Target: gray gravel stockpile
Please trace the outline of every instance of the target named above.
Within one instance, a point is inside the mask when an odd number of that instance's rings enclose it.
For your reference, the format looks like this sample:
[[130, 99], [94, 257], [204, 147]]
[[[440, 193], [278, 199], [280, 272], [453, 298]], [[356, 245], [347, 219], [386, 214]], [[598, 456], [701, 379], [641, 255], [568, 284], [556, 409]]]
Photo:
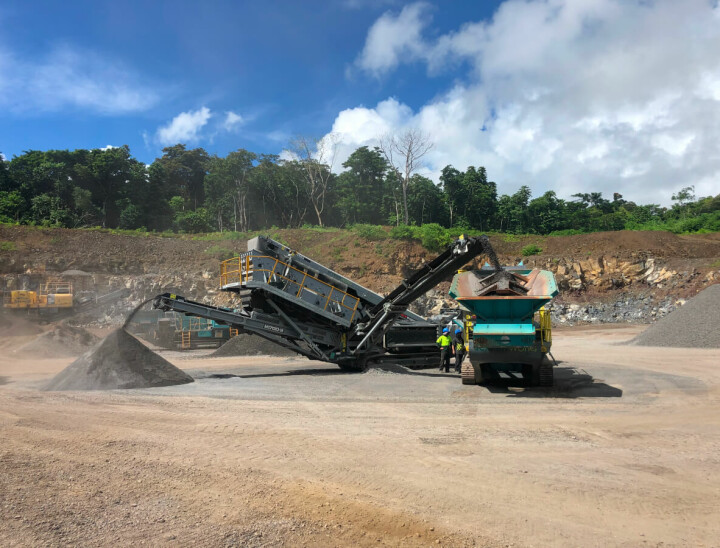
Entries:
[[280, 346], [261, 337], [254, 335], [243, 333], [232, 338], [212, 354], [213, 357], [247, 356], [264, 355], [283, 357], [294, 357], [299, 354]]
[[720, 348], [720, 283], [708, 287], [690, 300], [684, 305], [656, 323], [635, 338], [631, 343], [643, 346], [705, 348]]
[[101, 340], [95, 335], [82, 328], [70, 326], [63, 323], [40, 335], [28, 343], [18, 348], [15, 352], [23, 356], [39, 358], [52, 358], [77, 356], [86, 352]]
[[167, 386], [193, 382], [194, 379], [149, 349], [123, 329], [118, 329], [105, 338], [97, 347], [83, 355], [54, 377], [46, 387], [46, 390], [93, 390], [116, 389], [145, 388]]

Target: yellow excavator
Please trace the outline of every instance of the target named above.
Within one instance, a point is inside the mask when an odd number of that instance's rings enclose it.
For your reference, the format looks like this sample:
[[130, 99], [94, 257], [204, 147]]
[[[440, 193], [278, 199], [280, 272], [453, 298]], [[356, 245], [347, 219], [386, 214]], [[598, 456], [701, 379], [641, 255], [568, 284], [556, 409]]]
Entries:
[[66, 281], [54, 278], [49, 278], [35, 290], [11, 290], [3, 293], [3, 307], [10, 310], [41, 311], [55, 312], [62, 309], [69, 309], [73, 307], [73, 290], [71, 282]]

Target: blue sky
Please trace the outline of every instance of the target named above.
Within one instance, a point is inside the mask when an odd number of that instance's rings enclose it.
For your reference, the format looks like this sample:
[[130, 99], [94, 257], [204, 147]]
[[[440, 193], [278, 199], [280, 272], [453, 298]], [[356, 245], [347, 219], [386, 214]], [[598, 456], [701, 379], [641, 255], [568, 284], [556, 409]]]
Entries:
[[537, 195], [551, 189], [561, 195], [598, 190], [645, 202], [666, 203], [681, 186], [695, 185], [698, 195], [720, 194], [720, 11], [716, 0], [521, 0], [454, 2], [371, 0], [234, 2], [212, 1], [41, 2], [6, 0], [0, 5], [0, 151], [8, 158], [30, 149], [97, 148], [127, 144], [138, 159], [150, 163], [166, 145], [182, 142], [222, 155], [241, 147], [257, 152], [280, 153], [293, 135], [328, 137], [336, 169], [357, 146], [376, 144], [378, 136], [418, 127], [435, 142], [420, 170], [434, 179], [445, 165], [484, 165], [502, 192], [513, 192], [524, 183]]
[[[373, 22], [395, 3], [361, 0], [329, 2], [200, 2], [179, 1], [157, 2], [124, 1], [118, 2], [5, 2], [0, 10], [0, 54], [12, 60], [11, 72], [33, 72], [64, 64], [68, 66], [58, 79], [100, 80], [99, 89], [69, 89], [63, 101], [54, 96], [52, 86], [29, 100], [26, 90], [5, 90], [7, 105], [0, 116], [2, 152], [8, 157], [28, 149], [89, 148], [128, 144], [137, 158], [150, 163], [170, 141], [157, 141], [157, 131], [182, 112], [196, 112], [205, 106], [211, 115], [199, 138], [189, 143], [222, 155], [239, 147], [276, 154], [293, 134], [324, 135], [341, 110], [363, 104], [374, 104], [390, 96], [402, 96], [404, 102], [416, 108], [445, 87], [444, 79], [425, 79], [420, 67], [406, 66], [392, 78], [369, 78], [350, 70]], [[493, 3], [459, 2], [450, 10], [431, 9], [438, 28], [454, 28], [469, 17], [480, 18], [491, 15]], [[229, 127], [224, 128], [228, 111], [242, 117]], [[109, 95], [122, 93], [123, 88], [128, 96], [112, 99]], [[13, 74], [1, 74], [12, 82]], [[418, 86], [418, 71], [423, 82]]]

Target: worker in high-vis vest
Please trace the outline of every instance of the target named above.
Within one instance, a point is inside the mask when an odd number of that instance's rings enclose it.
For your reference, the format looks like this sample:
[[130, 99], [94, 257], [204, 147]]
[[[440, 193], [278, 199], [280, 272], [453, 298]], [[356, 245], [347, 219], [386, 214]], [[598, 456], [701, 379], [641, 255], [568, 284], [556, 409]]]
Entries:
[[465, 356], [466, 351], [465, 342], [463, 337], [463, 333], [462, 329], [458, 328], [455, 331], [454, 345], [455, 361], [455, 371], [460, 373], [463, 360]]
[[441, 352], [441, 360], [439, 369], [442, 371], [444, 366], [445, 372], [450, 372], [450, 358], [452, 347], [452, 342], [447, 328], [444, 328], [441, 335], [436, 342], [440, 348]]

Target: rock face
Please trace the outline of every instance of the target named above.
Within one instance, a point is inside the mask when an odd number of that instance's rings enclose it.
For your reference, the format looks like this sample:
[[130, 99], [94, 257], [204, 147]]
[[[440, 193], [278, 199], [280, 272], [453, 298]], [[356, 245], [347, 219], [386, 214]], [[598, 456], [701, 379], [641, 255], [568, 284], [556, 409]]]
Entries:
[[[507, 235], [494, 235], [490, 238], [502, 264], [516, 264], [522, 258], [527, 266], [553, 271], [561, 293], [556, 302], [558, 320], [568, 324], [579, 321], [653, 321], [673, 309], [677, 300], [687, 297], [720, 280], [720, 234], [680, 236], [662, 232], [621, 231], [561, 237], [511, 237]], [[76, 298], [79, 303], [125, 288], [130, 296], [94, 308], [77, 311], [70, 320], [76, 326], [118, 326], [139, 303], [160, 293], [171, 292], [212, 305], [236, 308], [240, 301], [218, 290], [218, 263], [229, 252], [236, 253], [246, 250], [245, 240], [232, 238], [212, 242], [182, 238], [164, 238], [154, 235], [130, 236], [64, 229], [32, 229], [0, 224], [0, 240], [18, 242], [16, 251], [0, 253], [0, 287], [9, 290], [23, 288], [37, 273], [72, 276]], [[402, 240], [366, 241], [349, 231], [318, 232], [299, 229], [282, 231], [282, 238], [293, 248], [376, 292], [385, 294], [437, 253], [424, 250], [419, 242]], [[425, 316], [433, 315], [443, 308], [457, 305], [446, 296], [449, 283], [445, 282], [412, 306], [413, 310]], [[540, 255], [522, 257], [522, 250], [528, 243], [535, 243], [544, 250]], [[470, 268], [481, 266], [486, 258], [480, 256]]]
[[633, 344], [644, 346], [679, 347], [714, 348], [720, 348], [720, 284], [715, 284], [707, 288], [691, 299], [681, 308], [675, 311], [653, 325], [634, 339]]
[[[668, 267], [656, 264], [656, 259], [652, 257], [642, 258], [631, 260], [600, 256], [583, 260], [576, 260], [563, 258], [542, 261], [538, 260], [531, 260], [529, 264], [554, 272], [558, 286], [561, 290], [578, 292], [593, 288], [600, 290], [610, 290], [635, 285], [662, 288], [664, 284], [685, 282], [698, 275], [695, 271], [679, 272]], [[713, 277], [707, 281], [712, 282]]]
[[76, 360], [52, 379], [45, 390], [95, 390], [141, 388], [168, 386], [193, 382], [194, 379], [149, 349], [123, 329], [118, 329], [105, 338], [99, 345]]
[[624, 294], [609, 302], [595, 302], [582, 304], [570, 303], [555, 303], [552, 307], [552, 317], [554, 325], [574, 325], [580, 323], [649, 323], [664, 317], [684, 304], [684, 300], [667, 297], [659, 300], [648, 294]]

